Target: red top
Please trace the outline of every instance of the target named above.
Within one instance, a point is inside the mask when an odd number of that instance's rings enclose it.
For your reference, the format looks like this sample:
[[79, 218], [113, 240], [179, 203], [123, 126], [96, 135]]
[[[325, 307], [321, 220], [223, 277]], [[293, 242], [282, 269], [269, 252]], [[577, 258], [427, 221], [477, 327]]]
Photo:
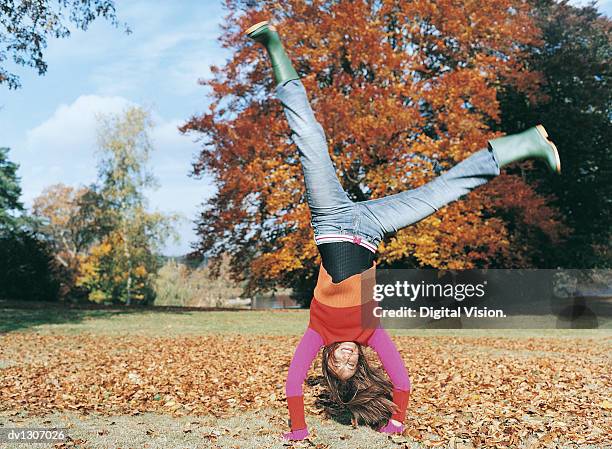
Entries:
[[356, 274], [335, 284], [321, 263], [318, 278], [310, 308], [310, 318], [309, 327], [316, 331], [322, 338], [326, 346], [336, 342], [352, 341], [366, 346], [369, 339], [380, 324], [380, 320], [373, 315], [373, 308], [377, 306], [377, 302], [373, 300], [373, 288], [375, 284], [375, 276], [376, 263], [365, 272]]

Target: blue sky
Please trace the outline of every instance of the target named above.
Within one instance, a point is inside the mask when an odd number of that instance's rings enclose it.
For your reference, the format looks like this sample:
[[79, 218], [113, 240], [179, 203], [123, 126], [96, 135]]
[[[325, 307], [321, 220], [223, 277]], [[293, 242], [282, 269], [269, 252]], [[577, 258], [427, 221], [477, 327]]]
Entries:
[[[74, 187], [96, 181], [96, 113], [120, 113], [127, 105], [136, 104], [151, 108], [155, 124], [152, 135], [155, 148], [149, 165], [161, 184], [159, 189], [148, 193], [150, 209], [181, 214], [184, 218], [178, 228], [181, 238], [179, 242], [168, 242], [164, 251], [167, 255], [184, 254], [196, 239], [193, 224], [201, 205], [216, 189], [209, 178], [197, 179], [187, 176], [200, 147], [193, 136], [182, 136], [176, 128], [193, 115], [205, 112], [208, 106], [207, 89], [197, 84], [197, 79], [210, 77], [210, 64], [222, 65], [229, 55], [216, 41], [221, 31], [219, 26], [226, 12], [218, 0], [182, 0], [178, 2], [155, 0], [121, 0], [116, 2], [119, 19], [128, 23], [133, 32], [130, 36], [102, 21], [96, 21], [87, 32], [75, 31], [69, 39], [50, 40], [45, 53], [48, 69], [46, 76], [38, 76], [34, 70], [23, 68], [15, 69], [21, 77], [22, 89], [9, 91], [5, 86], [0, 87], [0, 146], [11, 146], [10, 159], [20, 164], [19, 174], [23, 191], [22, 200], [28, 208], [46, 186], [61, 182]], [[612, 17], [612, 0], [600, 0], [599, 9]]]

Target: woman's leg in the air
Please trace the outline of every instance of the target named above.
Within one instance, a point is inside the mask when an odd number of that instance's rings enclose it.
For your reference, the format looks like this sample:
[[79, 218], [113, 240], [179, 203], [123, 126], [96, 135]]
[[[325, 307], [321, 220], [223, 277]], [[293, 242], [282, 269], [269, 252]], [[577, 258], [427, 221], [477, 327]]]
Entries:
[[305, 181], [307, 199], [313, 218], [329, 215], [335, 215], [341, 211], [345, 213], [350, 212], [353, 204], [341, 185], [329, 154], [326, 137], [322, 127], [315, 117], [309, 103], [305, 89], [300, 80], [290, 80], [276, 87], [276, 93], [283, 106], [286, 117], [292, 132], [292, 138], [298, 148]]
[[354, 204], [343, 189], [337, 177], [336, 172], [329, 154], [326, 137], [323, 128], [316, 119], [312, 110], [305, 90], [283, 47], [276, 29], [267, 22], [260, 22], [247, 31], [247, 35], [263, 45], [267, 50], [271, 60], [275, 80], [277, 84], [276, 91], [277, 98], [281, 101], [289, 125], [292, 132], [292, 137], [298, 148], [304, 176], [307, 200], [311, 213], [311, 220], [316, 233], [325, 233], [336, 232], [349, 228], [355, 214]]
[[493, 139], [488, 141], [488, 148], [479, 150], [430, 182], [415, 189], [402, 192], [382, 198], [358, 203], [359, 215], [362, 219], [361, 227], [364, 232], [375, 234], [381, 239], [386, 234], [392, 234], [405, 227], [418, 222], [441, 208], [465, 195], [477, 187], [484, 184], [499, 174], [502, 167], [526, 159], [539, 159], [545, 162], [550, 172], [560, 174], [561, 166], [559, 154], [555, 145], [548, 137], [548, 133], [542, 125], [537, 125], [522, 132]]
[[484, 184], [500, 173], [500, 168], [493, 153], [487, 149], [481, 149], [431, 181], [417, 188], [405, 191], [377, 199], [356, 203], [360, 209], [361, 219], [361, 229], [366, 232], [377, 235], [381, 240], [385, 234], [392, 234], [405, 227], [414, 224], [432, 214], [444, 206], [458, 199], [477, 187]]

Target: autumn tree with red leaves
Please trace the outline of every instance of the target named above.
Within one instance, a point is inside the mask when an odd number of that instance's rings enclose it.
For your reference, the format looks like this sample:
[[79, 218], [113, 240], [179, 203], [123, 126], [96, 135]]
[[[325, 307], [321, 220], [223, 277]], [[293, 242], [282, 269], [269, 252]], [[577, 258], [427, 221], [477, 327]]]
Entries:
[[[279, 102], [274, 98], [274, 83], [266, 51], [246, 38], [243, 31], [260, 20], [271, 20], [277, 27], [305, 86], [317, 117], [326, 132], [330, 152], [342, 184], [354, 202], [377, 198], [420, 186], [479, 149], [497, 134], [489, 129], [499, 120], [498, 87], [507, 83], [536, 99], [540, 77], [525, 68], [525, 52], [540, 44], [539, 32], [532, 20], [528, 3], [517, 0], [465, 1], [438, 0], [392, 1], [316, 1], [286, 0], [264, 1], [226, 0], [227, 13], [220, 42], [234, 54], [223, 67], [212, 67], [212, 78], [201, 83], [211, 89], [210, 111], [187, 121], [180, 130], [201, 137], [204, 146], [193, 167], [193, 175], [211, 174], [219, 191], [207, 201], [199, 219], [196, 253], [205, 253], [215, 260], [223, 253], [231, 253], [234, 279], [249, 279], [249, 293], [279, 284], [308, 292], [314, 284], [319, 258], [313, 238], [299, 159]], [[384, 242], [379, 249], [379, 264], [397, 262], [416, 267], [452, 268], [533, 266], [543, 260], [542, 248], [565, 232], [555, 211], [518, 175], [503, 174], [464, 198]]]

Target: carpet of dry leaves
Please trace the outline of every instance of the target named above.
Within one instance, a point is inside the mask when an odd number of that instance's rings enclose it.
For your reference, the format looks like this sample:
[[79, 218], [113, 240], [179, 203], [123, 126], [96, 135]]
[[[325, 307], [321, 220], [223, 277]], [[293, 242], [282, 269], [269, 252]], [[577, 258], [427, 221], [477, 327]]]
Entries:
[[[249, 410], [285, 407], [284, 380], [298, 337], [224, 335], [159, 337], [91, 335], [44, 335], [33, 333], [12, 333], [0, 336], [0, 359], [5, 361], [0, 380], [0, 410], [25, 410], [34, 415], [65, 410], [83, 413], [132, 414], [154, 411], [175, 415], [210, 415], [228, 417]], [[512, 339], [485, 337], [393, 337], [410, 371], [413, 388], [405, 435], [429, 447], [446, 446], [455, 439], [468, 440], [476, 447], [512, 447], [529, 437], [537, 436], [541, 448], [554, 441], [571, 447], [588, 444], [607, 448], [612, 430], [611, 363], [612, 338], [532, 338]], [[321, 387], [318, 383], [320, 365], [318, 361], [311, 371], [305, 394], [307, 416], [325, 413], [314, 404]]]

